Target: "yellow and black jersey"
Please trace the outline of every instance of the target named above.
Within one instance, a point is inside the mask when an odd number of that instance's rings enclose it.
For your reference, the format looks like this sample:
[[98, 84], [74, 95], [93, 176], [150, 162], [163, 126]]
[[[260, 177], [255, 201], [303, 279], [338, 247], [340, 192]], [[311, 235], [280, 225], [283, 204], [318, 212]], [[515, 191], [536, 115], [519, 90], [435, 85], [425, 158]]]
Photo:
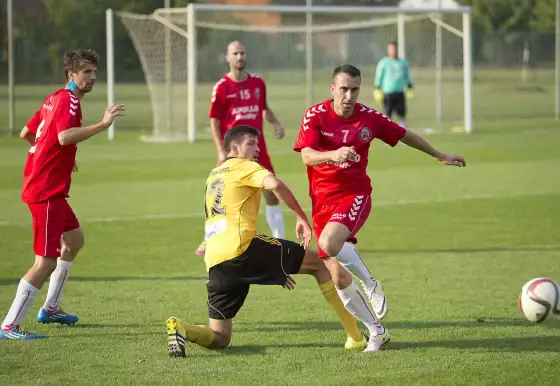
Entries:
[[256, 234], [256, 224], [260, 203], [261, 191], [264, 179], [273, 174], [256, 162], [248, 159], [231, 158], [211, 171], [206, 181], [205, 206], [205, 233], [206, 243], [205, 262], [207, 270], [216, 265], [239, 256], [245, 251]]

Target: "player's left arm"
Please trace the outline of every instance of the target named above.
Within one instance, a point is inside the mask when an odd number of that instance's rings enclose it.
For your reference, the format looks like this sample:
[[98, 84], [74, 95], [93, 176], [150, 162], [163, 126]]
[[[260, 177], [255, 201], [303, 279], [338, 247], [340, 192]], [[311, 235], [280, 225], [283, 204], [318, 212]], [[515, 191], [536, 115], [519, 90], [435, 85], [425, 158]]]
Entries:
[[407, 129], [405, 135], [399, 141], [409, 146], [430, 155], [446, 165], [465, 167], [466, 163], [465, 159], [461, 156], [456, 154], [448, 154], [442, 153], [436, 149], [427, 141], [417, 134]]
[[391, 146], [395, 146], [400, 142], [430, 155], [446, 165], [458, 166], [463, 167], [467, 165], [464, 158], [459, 155], [442, 153], [436, 149], [424, 139], [420, 136], [411, 131], [406, 129], [395, 123], [377, 111], [373, 117], [373, 125], [377, 128], [376, 132], [376, 136], [384, 142]]
[[276, 138], [281, 139], [285, 136], [285, 132], [281, 124], [273, 112], [268, 104], [267, 97], [266, 85], [263, 80], [262, 85], [261, 105], [263, 117], [266, 121], [273, 125], [274, 129], [274, 134]]
[[410, 72], [409, 62], [406, 59], [405, 62], [405, 81], [409, 90], [413, 88], [413, 83], [412, 78]]

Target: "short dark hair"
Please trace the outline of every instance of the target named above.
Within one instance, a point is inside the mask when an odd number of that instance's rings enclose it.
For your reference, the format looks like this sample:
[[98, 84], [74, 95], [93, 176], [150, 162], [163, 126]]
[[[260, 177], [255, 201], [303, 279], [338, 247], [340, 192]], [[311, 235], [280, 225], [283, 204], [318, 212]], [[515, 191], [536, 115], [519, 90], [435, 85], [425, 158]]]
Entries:
[[77, 50], [66, 52], [63, 59], [63, 64], [64, 72], [66, 80], [69, 80], [68, 71], [75, 73], [79, 72], [86, 64], [92, 64], [98, 67], [99, 65], [100, 57], [95, 50], [90, 49], [88, 50]]
[[335, 68], [333, 74], [333, 79], [337, 74], [342, 73], [346, 74], [352, 77], [360, 77], [361, 79], [361, 71], [356, 67], [352, 65], [348, 64], [344, 64]]
[[226, 132], [224, 139], [224, 147], [225, 151], [229, 153], [231, 150], [231, 146], [233, 143], [237, 143], [241, 142], [245, 135], [251, 135], [257, 137], [260, 135], [258, 130], [250, 126], [240, 125], [242, 126], [236, 126]]
[[398, 42], [394, 41], [392, 41], [388, 43], [388, 46], [392, 45], [396, 47], [398, 47]]

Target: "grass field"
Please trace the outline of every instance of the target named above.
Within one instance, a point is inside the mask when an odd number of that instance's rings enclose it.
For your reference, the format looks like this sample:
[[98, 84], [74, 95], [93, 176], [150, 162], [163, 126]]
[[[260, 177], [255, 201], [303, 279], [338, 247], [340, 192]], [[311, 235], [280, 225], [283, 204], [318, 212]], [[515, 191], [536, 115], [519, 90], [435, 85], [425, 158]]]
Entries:
[[[532, 277], [547, 276], [560, 280], [560, 127], [552, 118], [552, 92], [547, 74], [540, 75], [541, 87], [525, 91], [515, 88], [515, 76], [477, 74], [483, 82], [475, 85], [475, 131], [472, 135], [444, 134], [428, 137], [439, 149], [464, 155], [469, 163], [466, 169], [445, 167], [402, 144], [393, 149], [377, 143], [372, 146], [369, 169], [374, 185], [373, 212], [359, 236], [359, 249], [376, 276], [383, 281], [391, 309], [384, 323], [393, 335], [389, 350], [373, 355], [344, 352], [344, 332], [311, 278], [297, 277], [297, 290], [291, 293], [279, 288], [254, 287], [234, 324], [232, 347], [216, 352], [189, 345], [186, 361], [167, 358], [164, 319], [174, 315], [199, 324], [207, 320], [204, 264], [194, 253], [203, 230], [202, 207], [204, 178], [215, 161], [213, 145], [207, 139], [194, 144], [145, 144], [138, 140], [139, 133], [149, 133], [151, 116], [145, 88], [124, 85], [117, 89], [118, 99], [127, 104], [129, 114], [118, 122], [117, 140], [109, 142], [103, 134], [78, 146], [79, 172], [74, 175], [70, 202], [81, 220], [87, 243], [73, 266], [62, 306], [82, 319], [75, 327], [42, 326], [33, 321], [46, 295], [44, 286], [22, 327], [49, 336], [48, 340], [32, 342], [3, 342], [0, 346], [0, 384], [257, 384], [520, 385], [524, 384], [557, 385], [560, 374], [560, 321], [553, 319], [542, 325], [530, 325], [517, 310], [517, 295], [522, 285]], [[0, 142], [0, 309], [3, 318], [12, 300], [19, 279], [32, 262], [30, 215], [19, 197], [26, 146], [21, 140], [2, 134]], [[288, 129], [284, 141], [268, 140], [277, 172], [309, 211], [306, 174], [299, 157], [291, 151], [300, 112], [291, 112], [292, 100], [284, 100], [271, 84], [270, 101]], [[19, 87], [17, 126], [21, 126], [53, 86]], [[101, 118], [105, 97], [102, 86], [84, 100], [84, 124]], [[292, 237], [293, 217], [286, 213], [288, 235]], [[269, 232], [263, 215], [258, 222], [262, 231]], [[0, 122], [7, 122], [3, 108]], [[498, 98], [499, 90], [510, 90]]]

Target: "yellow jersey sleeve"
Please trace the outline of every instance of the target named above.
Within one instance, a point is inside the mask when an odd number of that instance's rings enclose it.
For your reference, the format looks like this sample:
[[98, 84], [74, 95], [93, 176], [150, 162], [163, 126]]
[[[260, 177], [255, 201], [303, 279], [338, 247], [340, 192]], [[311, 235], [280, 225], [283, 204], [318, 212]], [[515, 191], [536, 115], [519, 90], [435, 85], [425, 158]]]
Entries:
[[265, 178], [273, 174], [267, 169], [263, 167], [258, 163], [250, 160], [246, 160], [243, 164], [240, 170], [240, 180], [244, 185], [252, 187], [261, 188], [263, 187], [263, 183]]

